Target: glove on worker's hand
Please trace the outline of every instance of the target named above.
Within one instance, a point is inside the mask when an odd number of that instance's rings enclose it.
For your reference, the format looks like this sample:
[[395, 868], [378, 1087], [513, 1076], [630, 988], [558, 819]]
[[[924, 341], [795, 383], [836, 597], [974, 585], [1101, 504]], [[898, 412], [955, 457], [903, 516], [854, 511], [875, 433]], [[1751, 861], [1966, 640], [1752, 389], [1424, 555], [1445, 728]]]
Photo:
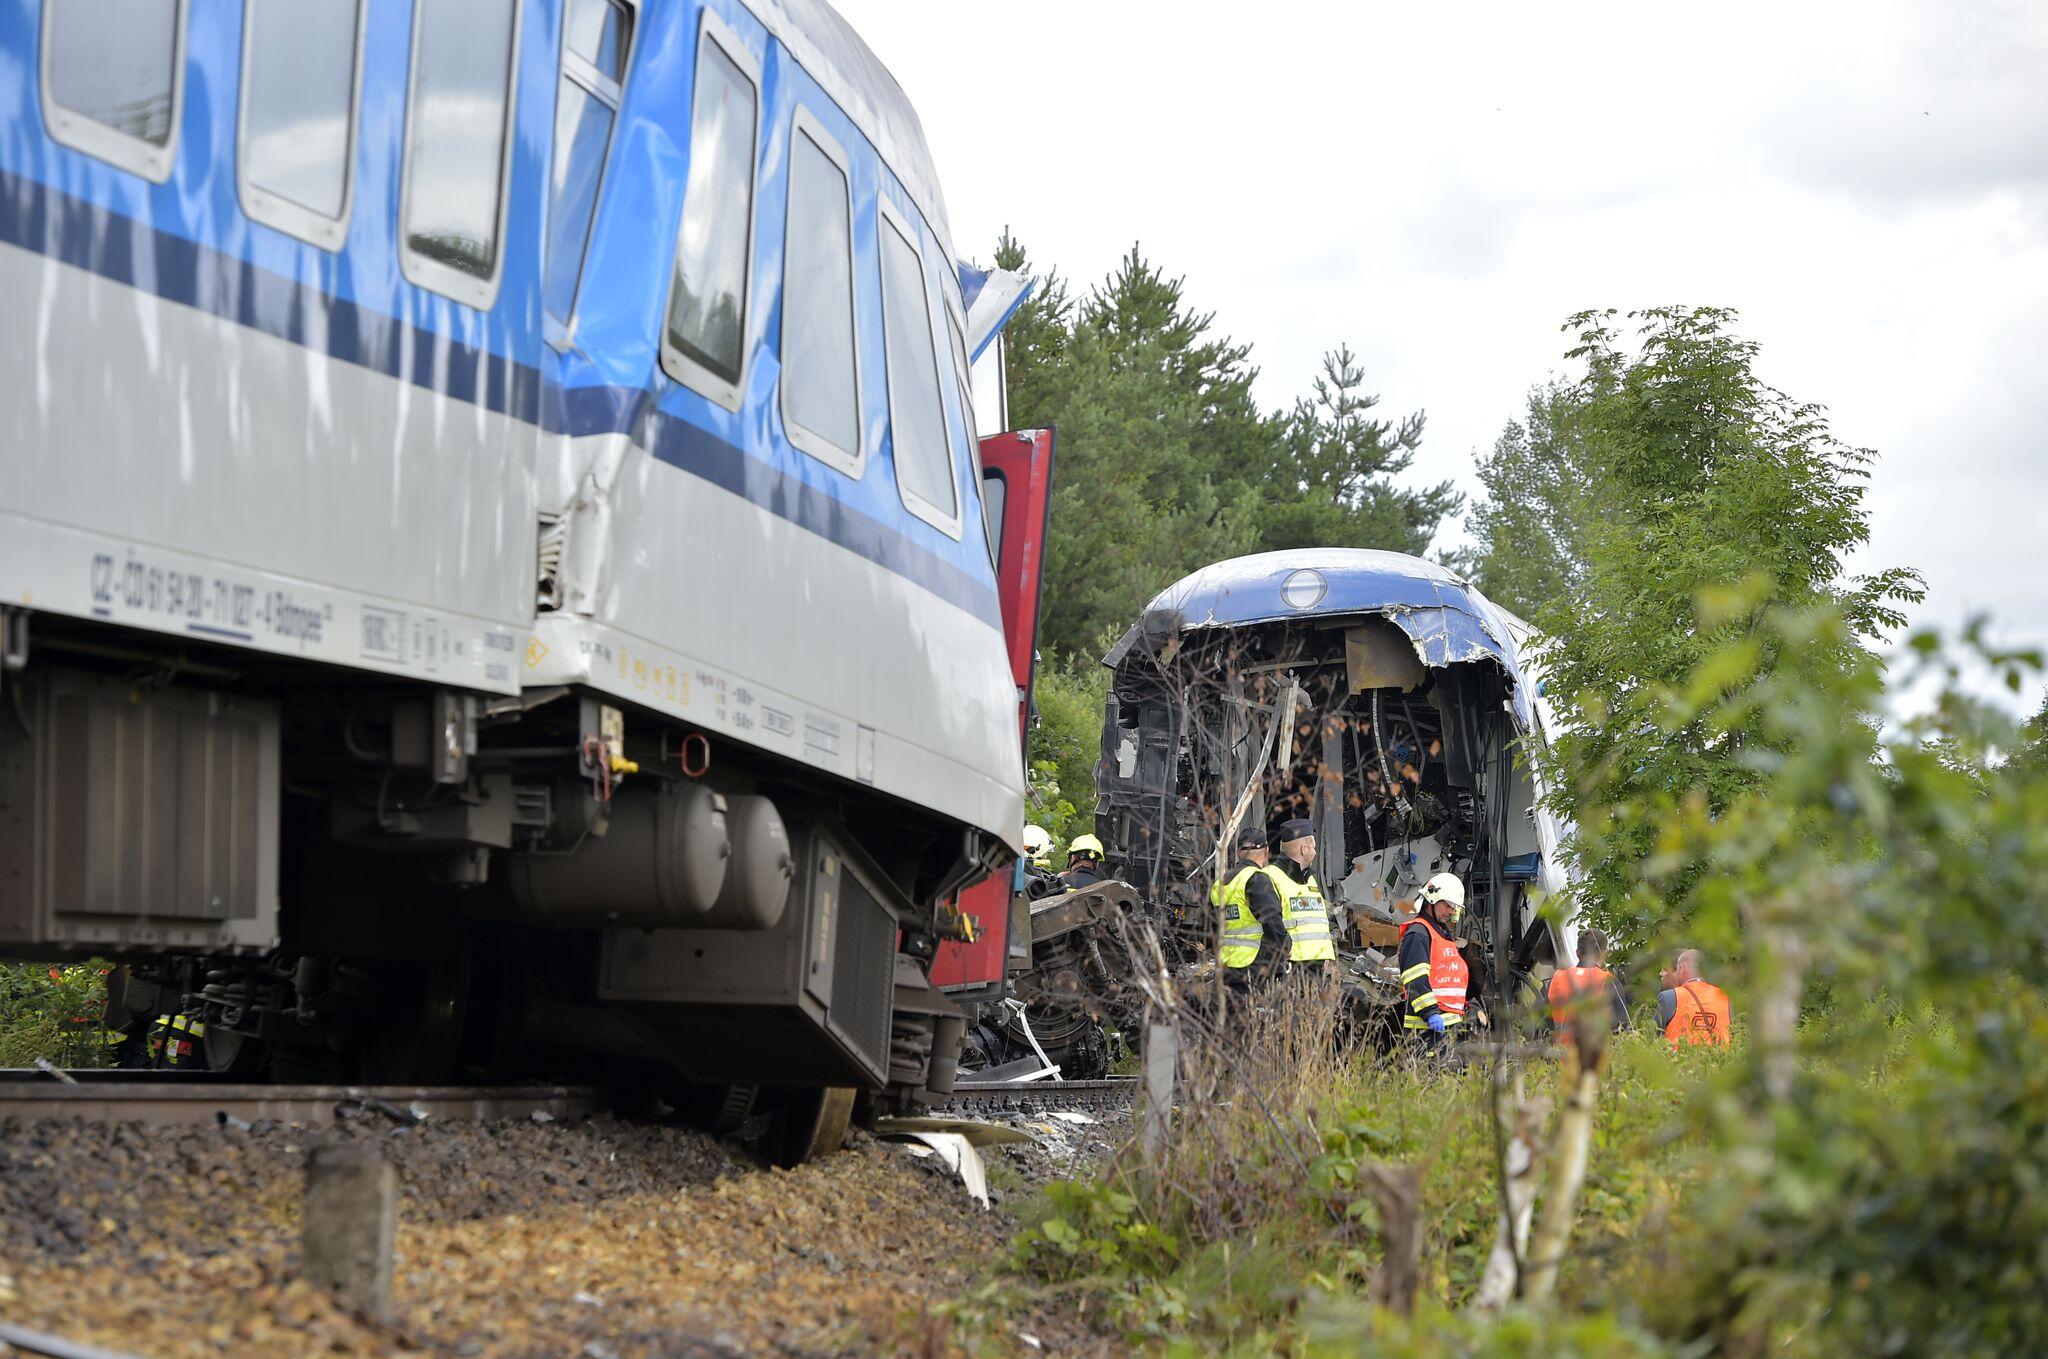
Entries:
[[1443, 1035], [1446, 1031], [1446, 1025], [1443, 1015], [1440, 1010], [1432, 1008], [1425, 1019], [1429, 1028], [1434, 1034]]

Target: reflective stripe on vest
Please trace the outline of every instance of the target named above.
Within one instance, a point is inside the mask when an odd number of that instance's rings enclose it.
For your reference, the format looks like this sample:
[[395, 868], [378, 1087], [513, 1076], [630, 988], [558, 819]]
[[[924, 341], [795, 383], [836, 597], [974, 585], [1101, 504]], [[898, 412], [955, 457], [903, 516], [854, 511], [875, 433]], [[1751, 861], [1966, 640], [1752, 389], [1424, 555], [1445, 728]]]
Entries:
[[1224, 909], [1225, 915], [1219, 946], [1219, 964], [1228, 970], [1250, 967], [1256, 960], [1264, 932], [1263, 927], [1249, 907], [1246, 887], [1254, 874], [1264, 873], [1273, 879], [1276, 892], [1283, 905], [1288, 901], [1293, 883], [1275, 868], [1247, 865], [1226, 883], [1219, 883], [1211, 888], [1212, 903]]
[[[1404, 1017], [1404, 1029], [1425, 1031], [1429, 1026], [1424, 1012], [1431, 1008], [1441, 1008], [1446, 1027], [1462, 1024], [1468, 1000], [1469, 968], [1462, 954], [1454, 944], [1418, 917], [1403, 928], [1403, 932], [1419, 929], [1425, 931], [1430, 947], [1430, 959], [1426, 969], [1436, 1006], [1424, 1005], [1419, 1012], [1412, 1001]], [[1404, 986], [1412, 974], [1420, 975], [1423, 965], [1417, 964], [1403, 974]]]
[[1291, 944], [1290, 959], [1296, 962], [1334, 960], [1336, 956], [1327, 906], [1312, 873], [1305, 882], [1296, 882], [1283, 872], [1281, 876], [1287, 880], [1287, 891], [1282, 897]]
[[1552, 977], [1547, 990], [1551, 1018], [1556, 1028], [1556, 1041], [1564, 1045], [1572, 1042], [1570, 1022], [1581, 1006], [1593, 1003], [1588, 997], [1597, 996], [1604, 1002], [1612, 983], [1612, 975], [1604, 967], [1576, 966], [1558, 969]]
[[1703, 1045], [1724, 1046], [1730, 1044], [1732, 1032], [1732, 1009], [1728, 996], [1718, 988], [1701, 980], [1681, 984], [1674, 992], [1675, 1007], [1673, 1016], [1664, 1029], [1664, 1036], [1674, 1045]]

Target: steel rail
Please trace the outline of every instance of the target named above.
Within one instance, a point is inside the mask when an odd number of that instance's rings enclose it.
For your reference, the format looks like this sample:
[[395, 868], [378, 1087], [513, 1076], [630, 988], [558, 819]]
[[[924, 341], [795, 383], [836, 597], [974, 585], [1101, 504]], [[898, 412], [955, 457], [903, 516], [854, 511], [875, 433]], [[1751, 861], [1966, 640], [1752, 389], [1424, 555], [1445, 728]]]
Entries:
[[11, 1346], [11, 1352], [54, 1359], [133, 1359], [129, 1355], [35, 1331], [0, 1320], [0, 1345]]
[[136, 1121], [160, 1124], [221, 1124], [272, 1121], [327, 1127], [343, 1117], [374, 1113], [401, 1123], [579, 1117], [596, 1112], [602, 1102], [596, 1088], [573, 1086], [315, 1086], [236, 1083], [194, 1074], [109, 1071], [72, 1071], [73, 1082], [63, 1082], [37, 1070], [0, 1070], [0, 1118]]
[[1043, 1080], [978, 1082], [964, 1076], [958, 1080], [954, 1091], [935, 1106], [935, 1110], [1031, 1111], [1088, 1108], [1120, 1108], [1132, 1103], [1140, 1086], [1136, 1077], [1112, 1077], [1107, 1079], [1066, 1081]]

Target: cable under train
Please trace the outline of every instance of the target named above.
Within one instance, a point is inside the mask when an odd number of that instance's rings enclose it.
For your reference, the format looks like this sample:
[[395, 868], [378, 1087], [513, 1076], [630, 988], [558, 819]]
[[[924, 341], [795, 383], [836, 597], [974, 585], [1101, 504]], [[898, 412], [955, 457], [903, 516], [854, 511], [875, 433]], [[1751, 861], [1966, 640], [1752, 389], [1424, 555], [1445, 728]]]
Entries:
[[212, 1068], [370, 1081], [601, 1070], [732, 1123], [773, 1114], [791, 1159], [828, 1144], [855, 1092], [898, 1103], [948, 1088], [963, 1017], [955, 998], [1001, 988], [1025, 784], [1021, 746], [1052, 454], [1049, 430], [976, 437], [1001, 403], [999, 330], [1029, 281], [960, 264], [916, 112], [846, 22], [814, 0], [0, 0], [0, 608], [0, 956], [115, 959], [110, 1023], [187, 1016]]

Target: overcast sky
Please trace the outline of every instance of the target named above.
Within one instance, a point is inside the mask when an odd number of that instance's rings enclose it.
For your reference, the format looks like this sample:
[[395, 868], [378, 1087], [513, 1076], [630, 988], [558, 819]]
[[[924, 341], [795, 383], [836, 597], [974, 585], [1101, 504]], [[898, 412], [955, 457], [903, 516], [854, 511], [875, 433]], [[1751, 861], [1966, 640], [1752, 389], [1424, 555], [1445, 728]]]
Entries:
[[1531, 384], [1565, 367], [1560, 322], [1577, 308], [1682, 302], [1733, 306], [1762, 347], [1761, 373], [1799, 399], [1826, 404], [1841, 438], [1880, 451], [1869, 494], [1874, 539], [1863, 564], [1918, 566], [1930, 587], [1920, 618], [1949, 627], [1987, 610], [2006, 641], [2048, 644], [2048, 3], [1839, 3], [1408, 4], [940, 3], [935, 0], [837, 0], [917, 105], [937, 161], [959, 251], [986, 259], [1002, 226], [1080, 286], [1102, 277], [1134, 240], [1256, 357], [1261, 401], [1277, 408], [1304, 391], [1326, 347], [1351, 343], [1388, 411], [1427, 410], [1418, 478], [1473, 484], [1473, 450], [1489, 445]]

